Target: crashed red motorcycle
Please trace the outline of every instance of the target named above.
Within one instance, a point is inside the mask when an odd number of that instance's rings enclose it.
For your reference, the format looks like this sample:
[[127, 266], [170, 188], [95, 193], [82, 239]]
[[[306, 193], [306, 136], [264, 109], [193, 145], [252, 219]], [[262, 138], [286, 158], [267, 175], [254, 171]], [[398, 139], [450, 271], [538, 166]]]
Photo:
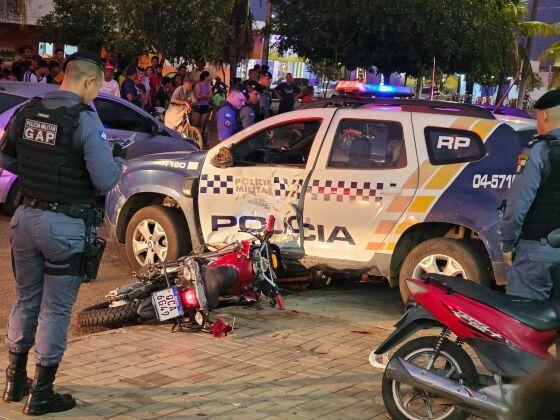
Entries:
[[[434, 328], [442, 330], [439, 336], [423, 336], [407, 342], [399, 348], [387, 362], [382, 382], [382, 394], [385, 407], [393, 419], [465, 419], [472, 415], [484, 418], [506, 418], [514, 402], [518, 380], [537, 371], [548, 360], [553, 358], [548, 349], [559, 339], [560, 323], [559, 282], [555, 283], [552, 300], [533, 300], [504, 294], [463, 279], [427, 273], [422, 279], [407, 279], [406, 283], [416, 302], [395, 326], [395, 331], [370, 355], [370, 363], [376, 367], [385, 366], [377, 359], [421, 329]], [[491, 375], [480, 373], [470, 355], [463, 349], [464, 345], [470, 346]], [[560, 228], [549, 235], [549, 244], [560, 248]]]
[[210, 311], [218, 307], [220, 299], [233, 297], [245, 302], [256, 302], [262, 297], [267, 298], [272, 306], [278, 305], [279, 309], [284, 309], [284, 304], [277, 282], [277, 272], [280, 262], [280, 252], [269, 243], [273, 234], [275, 218], [270, 216], [266, 228], [260, 233], [251, 233], [254, 239], [238, 241], [217, 249], [213, 246], [204, 245], [201, 252], [180, 258], [176, 261], [153, 264], [147, 266], [135, 275], [139, 282], [123, 286], [111, 291], [104, 302], [84, 309], [78, 315], [78, 325], [85, 327], [117, 327], [127, 324], [155, 319], [163, 321], [175, 320], [174, 328], [195, 330], [210, 329], [212, 325], [209, 316]]

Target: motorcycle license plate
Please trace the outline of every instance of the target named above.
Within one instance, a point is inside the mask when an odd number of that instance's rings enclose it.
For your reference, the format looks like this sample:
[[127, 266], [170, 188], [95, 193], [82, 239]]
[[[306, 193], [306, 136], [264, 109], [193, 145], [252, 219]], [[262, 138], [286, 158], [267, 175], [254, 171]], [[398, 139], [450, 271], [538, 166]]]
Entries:
[[156, 310], [156, 314], [159, 321], [164, 321], [182, 316], [184, 313], [178, 291], [176, 287], [173, 287], [158, 291], [152, 293], [152, 303]]

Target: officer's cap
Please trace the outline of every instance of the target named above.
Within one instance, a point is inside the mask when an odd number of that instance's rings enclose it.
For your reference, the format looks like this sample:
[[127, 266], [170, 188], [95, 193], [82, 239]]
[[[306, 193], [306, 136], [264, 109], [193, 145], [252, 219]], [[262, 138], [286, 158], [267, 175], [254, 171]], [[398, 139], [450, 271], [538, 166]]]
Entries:
[[65, 71], [68, 63], [72, 61], [84, 61], [89, 62], [96, 65], [101, 71], [105, 71], [105, 64], [95, 53], [85, 50], [79, 50], [79, 51], [69, 56], [65, 61], [63, 65], [63, 71]]
[[243, 82], [243, 84], [248, 93], [250, 93], [255, 90], [260, 93], [264, 92], [263, 91], [263, 89], [261, 85], [255, 81], [251, 80], [247, 80]]
[[560, 89], [556, 89], [550, 91], [546, 93], [540, 98], [535, 102], [534, 107], [536, 109], [543, 110], [555, 107], [560, 105]]

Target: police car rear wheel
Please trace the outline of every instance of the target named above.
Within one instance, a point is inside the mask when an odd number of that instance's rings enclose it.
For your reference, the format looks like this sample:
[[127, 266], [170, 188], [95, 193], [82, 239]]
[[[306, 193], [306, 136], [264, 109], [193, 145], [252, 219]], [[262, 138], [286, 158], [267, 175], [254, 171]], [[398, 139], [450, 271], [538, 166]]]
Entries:
[[187, 253], [187, 228], [185, 222], [176, 210], [163, 206], [156, 205], [143, 208], [133, 215], [126, 230], [125, 244], [127, 256], [130, 265], [136, 271], [149, 264], [165, 261], [172, 261]]
[[410, 293], [405, 282], [406, 278], [419, 277], [426, 273], [436, 273], [456, 277], [464, 278], [481, 284], [485, 286], [489, 286], [489, 274], [483, 259], [479, 253], [472, 245], [465, 241], [447, 238], [437, 238], [428, 240], [417, 245], [406, 257], [401, 267], [399, 279], [399, 287], [402, 299], [405, 304], [410, 301]]

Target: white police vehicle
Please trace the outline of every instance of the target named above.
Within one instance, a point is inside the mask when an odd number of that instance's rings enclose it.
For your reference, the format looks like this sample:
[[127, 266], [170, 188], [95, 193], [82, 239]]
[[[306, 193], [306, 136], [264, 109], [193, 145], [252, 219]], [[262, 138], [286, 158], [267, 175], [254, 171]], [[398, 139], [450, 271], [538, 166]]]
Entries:
[[525, 139], [536, 130], [534, 120], [495, 116], [484, 108], [454, 103], [407, 100], [338, 97], [314, 103], [310, 107], [272, 117], [243, 130], [207, 152], [157, 154], [129, 160], [122, 182], [107, 195], [106, 209], [112, 234], [125, 245], [130, 264], [136, 268], [151, 262], [175, 258], [206, 242], [228, 242], [264, 228], [269, 213], [276, 216], [276, 241], [286, 262], [298, 264], [310, 270], [348, 271], [386, 277], [392, 286], [398, 286], [406, 277], [435, 272], [472, 279], [487, 285], [504, 283], [506, 279], [498, 243], [497, 225], [504, 193], [512, 185], [517, 156]]

